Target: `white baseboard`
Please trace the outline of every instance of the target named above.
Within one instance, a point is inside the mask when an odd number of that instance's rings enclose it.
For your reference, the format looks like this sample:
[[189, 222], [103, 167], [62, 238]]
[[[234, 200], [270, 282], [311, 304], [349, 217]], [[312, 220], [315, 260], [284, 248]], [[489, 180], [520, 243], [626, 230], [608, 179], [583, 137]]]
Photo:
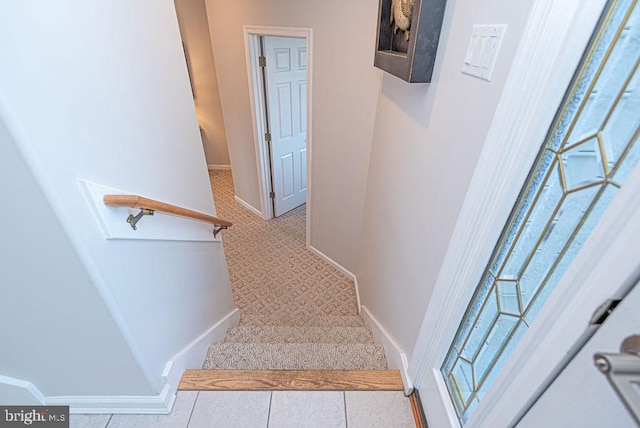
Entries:
[[230, 165], [210, 164], [206, 166], [208, 167], [208, 170], [231, 170], [231, 165]]
[[365, 306], [362, 306], [362, 316], [366, 325], [372, 330], [375, 342], [383, 345], [388, 366], [390, 370], [399, 370], [402, 377], [406, 396], [413, 392], [413, 384], [409, 376], [408, 369], [408, 361], [405, 353], [379, 322], [369, 311]]
[[351, 280], [355, 282], [355, 275], [347, 269], [316, 248], [311, 245], [308, 246], [309, 251], [310, 251], [325, 261]]
[[238, 325], [240, 320], [240, 314], [237, 308], [220, 320], [174, 356], [166, 365], [163, 374], [166, 383], [176, 390], [185, 369], [198, 369], [202, 367], [208, 349], [211, 344], [221, 342], [224, 338], [227, 330]]
[[175, 391], [167, 383], [160, 394], [152, 396], [45, 396], [37, 387], [30, 382], [0, 375], [0, 402], [4, 405], [57, 405], [70, 406], [70, 413], [79, 414], [112, 414], [116, 413], [141, 414], [168, 414], [175, 399]]
[[234, 197], [235, 201], [247, 209], [261, 218], [264, 219], [263, 213], [236, 195]]
[[360, 316], [362, 309], [361, 302], [360, 298], [358, 282], [357, 276], [354, 275], [354, 279], [353, 279], [356, 296], [358, 313]]
[[4, 405], [41, 405], [45, 403], [45, 398], [41, 391], [34, 385], [30, 382], [15, 378], [0, 375], [0, 402]]
[[[185, 369], [194, 369], [201, 368], [210, 344], [222, 341], [228, 328], [238, 325], [240, 318], [239, 310], [235, 309], [204, 332], [173, 357], [166, 365], [163, 373], [164, 387], [160, 394], [151, 396], [57, 396], [43, 397], [43, 403], [47, 405], [70, 405], [70, 413], [79, 414], [167, 414], [171, 411], [179, 382]], [[0, 376], [0, 382], [4, 381]]]
[[160, 394], [151, 396], [54, 396], [46, 397], [45, 401], [45, 405], [59, 405], [70, 406], [70, 413], [75, 414], [169, 414], [175, 400], [175, 389], [172, 389], [169, 384], [165, 384]]
[[357, 281], [357, 277], [350, 271], [332, 259], [321, 251], [309, 244], [307, 247], [309, 251], [316, 255], [336, 269], [352, 281], [353, 281], [355, 290], [358, 310], [359, 315], [361, 310], [360, 298]]

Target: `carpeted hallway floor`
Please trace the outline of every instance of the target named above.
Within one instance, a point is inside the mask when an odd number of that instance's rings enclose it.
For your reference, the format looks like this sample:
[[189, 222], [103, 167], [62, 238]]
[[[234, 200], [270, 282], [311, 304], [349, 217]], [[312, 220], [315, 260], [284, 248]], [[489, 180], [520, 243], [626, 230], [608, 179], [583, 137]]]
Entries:
[[305, 248], [305, 206], [300, 207], [275, 219], [265, 221], [243, 207], [235, 199], [231, 171], [211, 171], [210, 176], [218, 216], [234, 223], [231, 228], [223, 232], [223, 243], [236, 306], [241, 312], [240, 324], [228, 330], [224, 342], [212, 344], [203, 365], [204, 369], [253, 370], [265, 369], [280, 370], [385, 370], [387, 366], [382, 346], [375, 344], [370, 330], [358, 315], [354, 284], [340, 273]]
[[307, 250], [305, 244], [305, 205], [301, 206], [277, 218], [267, 221], [263, 220], [243, 207], [234, 200], [234, 190], [231, 171], [209, 171], [218, 216], [233, 222], [234, 226], [223, 232], [223, 243], [236, 305], [240, 311], [244, 321], [259, 322], [259, 318], [337, 315], [357, 315], [357, 305], [353, 283], [332, 267]]

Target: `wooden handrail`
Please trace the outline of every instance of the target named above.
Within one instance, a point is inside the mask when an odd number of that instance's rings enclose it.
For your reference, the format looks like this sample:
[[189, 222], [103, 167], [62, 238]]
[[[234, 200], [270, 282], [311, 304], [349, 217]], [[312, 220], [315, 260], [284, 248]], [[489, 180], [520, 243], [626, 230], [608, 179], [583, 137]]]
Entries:
[[[136, 195], [115, 195], [112, 194], [103, 196], [103, 201], [105, 205], [115, 207], [125, 207], [138, 208], [149, 214], [153, 214], [154, 210], [174, 215], [186, 217], [211, 223], [223, 229], [233, 226], [231, 222], [199, 212], [166, 203], [151, 199], [146, 198]], [[135, 222], [131, 225], [135, 230]], [[214, 236], [218, 233], [214, 230]], [[128, 218], [130, 225], [132, 223]]]

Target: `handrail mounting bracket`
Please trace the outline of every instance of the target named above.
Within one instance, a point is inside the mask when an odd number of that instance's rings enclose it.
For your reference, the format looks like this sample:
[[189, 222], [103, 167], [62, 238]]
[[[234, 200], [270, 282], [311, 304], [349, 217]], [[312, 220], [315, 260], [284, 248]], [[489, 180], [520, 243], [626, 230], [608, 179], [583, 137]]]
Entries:
[[222, 230], [227, 229], [227, 226], [219, 226], [214, 228], [213, 233], [214, 238], [217, 237], [218, 233], [220, 233]]
[[137, 229], [136, 225], [141, 218], [145, 215], [154, 215], [155, 211], [150, 209], [142, 208], [138, 214], [134, 216], [131, 214], [128, 216], [127, 221], [129, 223], [133, 230], [137, 230]]

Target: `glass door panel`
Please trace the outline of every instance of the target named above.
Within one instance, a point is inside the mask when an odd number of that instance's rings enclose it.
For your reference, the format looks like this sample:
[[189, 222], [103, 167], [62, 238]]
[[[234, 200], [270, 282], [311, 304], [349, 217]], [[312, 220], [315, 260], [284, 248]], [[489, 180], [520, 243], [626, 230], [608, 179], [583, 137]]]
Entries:
[[640, 157], [640, 78], [637, 72], [640, 61], [640, 8], [635, 0], [622, 0], [610, 2], [551, 128], [499, 242], [471, 301], [441, 369], [448, 390], [460, 421], [464, 423], [479, 403], [533, 320]]

